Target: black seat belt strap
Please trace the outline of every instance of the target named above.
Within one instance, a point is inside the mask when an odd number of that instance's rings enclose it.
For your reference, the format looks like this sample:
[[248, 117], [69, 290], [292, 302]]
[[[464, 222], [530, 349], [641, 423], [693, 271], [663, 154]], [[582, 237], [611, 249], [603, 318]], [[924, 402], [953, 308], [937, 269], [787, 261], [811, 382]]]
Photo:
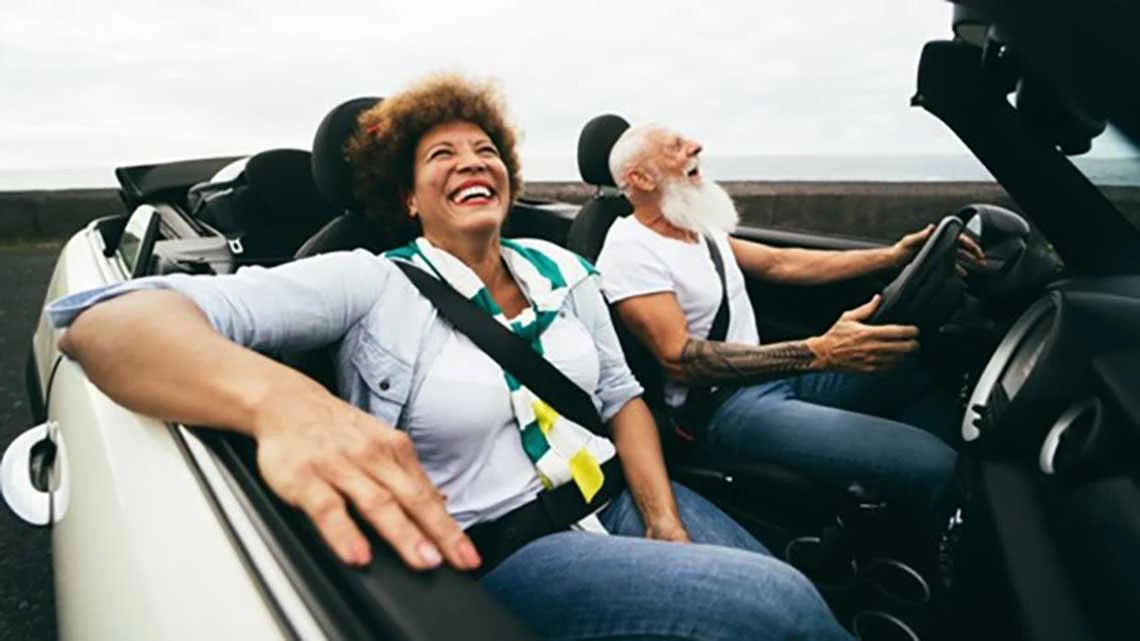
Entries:
[[[691, 439], [701, 439], [713, 410], [713, 389], [709, 387], [690, 387], [685, 402], [679, 414], [682, 422], [681, 429]], [[721, 300], [706, 340], [722, 343], [726, 338], [730, 319], [729, 303], [723, 258], [715, 242], [706, 235], [704, 239], [721, 285]]]
[[394, 262], [425, 297], [435, 305], [441, 316], [467, 337], [479, 348], [560, 414], [598, 435], [608, 437], [608, 433], [590, 396], [532, 348], [526, 341], [506, 328], [448, 284], [439, 280], [407, 262], [396, 260]]
[[730, 315], [725, 269], [723, 259], [718, 247], [712, 239], [705, 237], [705, 241], [711, 257], [720, 282], [722, 297], [711, 327], [707, 340], [718, 342], [722, 342], [726, 339]]

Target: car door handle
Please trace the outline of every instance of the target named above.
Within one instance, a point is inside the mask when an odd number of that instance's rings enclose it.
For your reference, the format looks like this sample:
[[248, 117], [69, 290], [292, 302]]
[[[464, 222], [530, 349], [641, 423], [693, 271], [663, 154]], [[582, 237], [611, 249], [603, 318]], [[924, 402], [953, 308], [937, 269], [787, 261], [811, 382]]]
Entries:
[[59, 435], [58, 426], [53, 420], [31, 427], [12, 441], [0, 460], [0, 492], [10, 509], [29, 524], [42, 526], [59, 520], [67, 501], [69, 488], [62, 470], [59, 476], [59, 487], [55, 488], [56, 506], [52, 505], [51, 475], [59, 455], [57, 440]]

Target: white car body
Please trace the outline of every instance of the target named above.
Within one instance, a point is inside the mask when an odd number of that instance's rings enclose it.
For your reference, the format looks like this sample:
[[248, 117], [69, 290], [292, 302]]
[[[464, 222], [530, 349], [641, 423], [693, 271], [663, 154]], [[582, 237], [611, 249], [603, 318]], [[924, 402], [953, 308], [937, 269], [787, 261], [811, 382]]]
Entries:
[[[61, 332], [52, 327], [44, 314], [34, 335], [35, 370], [43, 390], [51, 386], [46, 408], [58, 449], [52, 486], [53, 556], [60, 640], [163, 640], [324, 638], [225, 481], [225, 472], [192, 432], [124, 409], [92, 385], [79, 366], [64, 356], [52, 378], [52, 367], [61, 356], [57, 344]], [[62, 250], [44, 300], [124, 280], [127, 276], [119, 257], [105, 257], [101, 234], [91, 226], [74, 236]]]

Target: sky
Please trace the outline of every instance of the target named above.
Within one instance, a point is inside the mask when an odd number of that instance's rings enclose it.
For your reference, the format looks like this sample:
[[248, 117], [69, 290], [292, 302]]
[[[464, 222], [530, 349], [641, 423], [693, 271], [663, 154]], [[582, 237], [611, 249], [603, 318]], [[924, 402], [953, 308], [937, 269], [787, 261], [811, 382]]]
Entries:
[[587, 119], [606, 112], [668, 124], [704, 142], [707, 155], [776, 154], [962, 154], [965, 148], [934, 116], [909, 106], [922, 43], [950, 36], [950, 4], [936, 0], [843, 0], [652, 2], [585, 0], [555, 3], [544, 0], [306, 0], [201, 0], [190, 3], [130, 0], [27, 2], [7, 1], [0, 16], [0, 171], [104, 167], [217, 155], [239, 155], [277, 147], [309, 148], [319, 119], [336, 104], [359, 95], [388, 95], [428, 72], [450, 70], [498, 78], [523, 137], [522, 158], [549, 173], [572, 173], [576, 136]]

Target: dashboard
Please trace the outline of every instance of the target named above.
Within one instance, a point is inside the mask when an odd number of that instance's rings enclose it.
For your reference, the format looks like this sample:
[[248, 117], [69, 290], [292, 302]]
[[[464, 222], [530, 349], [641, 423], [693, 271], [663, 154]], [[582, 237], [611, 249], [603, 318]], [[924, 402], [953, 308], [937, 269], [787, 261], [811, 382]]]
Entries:
[[[974, 541], [984, 542], [961, 561], [977, 572], [969, 590], [987, 620], [1005, 620], [1026, 640], [1123, 638], [1119, 631], [1132, 627], [1140, 607], [1140, 565], [1134, 562], [1140, 550], [1140, 276], [1059, 282], [1026, 308], [995, 349], [974, 388], [962, 424], [971, 488], [963, 510]], [[991, 586], [1008, 586], [999, 596]]]
[[979, 377], [968, 403], [961, 427], [962, 439], [968, 443], [981, 443], [1001, 449], [1036, 454], [1051, 426], [1071, 405], [1087, 400], [1094, 383], [1093, 363], [1098, 358], [1112, 353], [1140, 348], [1140, 277], [1115, 277], [1106, 279], [1065, 281], [1052, 288], [1026, 309], [1005, 335]]

